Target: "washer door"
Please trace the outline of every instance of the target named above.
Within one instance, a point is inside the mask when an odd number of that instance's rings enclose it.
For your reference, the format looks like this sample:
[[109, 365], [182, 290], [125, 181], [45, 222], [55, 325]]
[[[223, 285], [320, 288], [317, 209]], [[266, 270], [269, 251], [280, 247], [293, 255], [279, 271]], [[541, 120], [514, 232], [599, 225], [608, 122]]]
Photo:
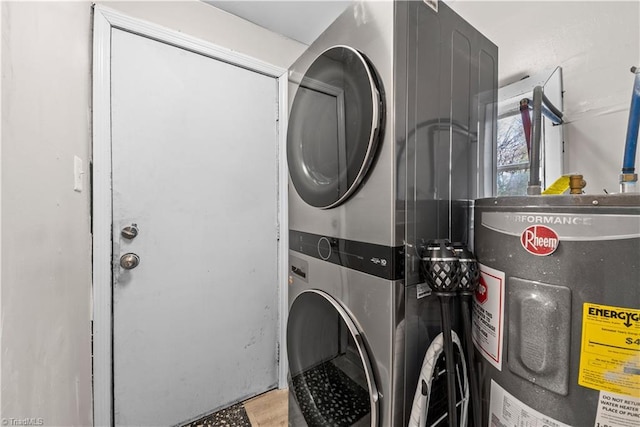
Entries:
[[302, 416], [308, 426], [378, 426], [378, 390], [375, 384], [370, 361], [361, 332], [341, 305], [329, 295], [321, 291], [308, 290], [301, 293], [294, 301], [290, 310], [287, 331], [287, 347], [290, 370], [289, 387], [290, 393], [294, 395], [299, 414], [290, 414], [290, 417]]
[[381, 131], [382, 121], [384, 115], [382, 97], [373, 70], [364, 56], [356, 50], [345, 46], [335, 46], [322, 53], [312, 64], [301, 80], [292, 105], [289, 121], [287, 139], [288, 166], [293, 184], [301, 198], [310, 205], [323, 209], [337, 206], [354, 193], [366, 174], [372, 162]]

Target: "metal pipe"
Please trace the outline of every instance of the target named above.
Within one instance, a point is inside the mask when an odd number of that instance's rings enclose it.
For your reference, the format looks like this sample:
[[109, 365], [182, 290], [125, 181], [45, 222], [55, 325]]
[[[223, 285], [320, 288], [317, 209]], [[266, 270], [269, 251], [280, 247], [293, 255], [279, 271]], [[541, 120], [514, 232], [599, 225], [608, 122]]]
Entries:
[[[527, 194], [534, 195], [541, 194], [541, 186], [539, 178], [540, 152], [540, 140], [536, 144], [532, 144], [531, 140], [536, 138], [541, 139], [541, 119], [532, 131], [532, 128], [528, 110], [534, 105], [534, 116], [540, 116], [540, 112], [536, 112], [535, 107], [535, 103], [524, 97], [520, 102], [520, 109], [525, 135], [526, 143], [531, 165], [530, 180]], [[534, 91], [534, 99], [539, 92], [541, 114], [548, 118], [553, 124], [558, 125], [563, 124], [563, 116], [562, 112], [558, 110], [544, 94], [539, 85]], [[531, 146], [535, 145], [535, 153]], [[534, 173], [534, 167], [537, 167]]]
[[563, 119], [554, 114], [552, 110], [545, 104], [543, 99], [542, 108], [542, 114], [554, 124], [557, 125], [563, 124]]
[[530, 155], [531, 145], [531, 123], [529, 111], [530, 107], [530, 103], [529, 99], [525, 98], [520, 101], [520, 106], [519, 108], [524, 131], [527, 149], [527, 154]]
[[632, 94], [625, 146], [622, 169], [620, 177], [620, 192], [636, 192], [637, 176], [635, 172], [635, 161], [639, 128], [640, 126], [640, 68], [636, 67], [632, 67], [631, 72], [635, 74], [634, 84]]
[[542, 86], [536, 86], [533, 91], [533, 115], [532, 132], [530, 158], [530, 176], [527, 191], [528, 195], [541, 195], [540, 166], [540, 157], [542, 114]]
[[[548, 119], [555, 125], [559, 125], [564, 123], [563, 118], [563, 114], [547, 99], [543, 92], [542, 105], [542, 114]], [[533, 104], [531, 100], [525, 98], [520, 101], [520, 112], [525, 108], [532, 109]]]
[[551, 113], [557, 117], [558, 121], [554, 120], [550, 117], [549, 118], [556, 124], [560, 124], [562, 123], [563, 113], [555, 107], [543, 92], [542, 94], [542, 98], [543, 106], [547, 108]]

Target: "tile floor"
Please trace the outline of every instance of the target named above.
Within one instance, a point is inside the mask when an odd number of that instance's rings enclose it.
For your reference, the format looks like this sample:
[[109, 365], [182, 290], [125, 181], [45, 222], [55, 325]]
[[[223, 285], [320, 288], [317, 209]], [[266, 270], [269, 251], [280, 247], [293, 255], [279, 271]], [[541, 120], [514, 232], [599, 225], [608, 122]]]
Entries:
[[183, 427], [252, 427], [250, 421], [242, 403], [238, 403], [229, 407], [216, 412], [212, 414], [182, 426]]
[[219, 411], [211, 415], [185, 425], [182, 427], [284, 427], [288, 425], [288, 390], [273, 390]]

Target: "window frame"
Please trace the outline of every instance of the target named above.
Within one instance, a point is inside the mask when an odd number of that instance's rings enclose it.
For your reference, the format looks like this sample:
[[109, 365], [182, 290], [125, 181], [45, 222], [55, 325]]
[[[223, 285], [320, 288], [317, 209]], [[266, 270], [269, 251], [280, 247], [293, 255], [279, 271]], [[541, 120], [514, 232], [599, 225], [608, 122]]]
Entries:
[[[563, 93], [562, 70], [560, 66], [543, 71], [514, 83], [498, 88], [498, 113], [497, 120], [519, 114], [519, 103], [521, 99], [526, 98], [532, 99], [533, 89], [537, 86], [542, 86], [546, 96], [561, 112], [563, 108]], [[557, 179], [564, 174], [565, 168], [563, 126], [555, 125], [543, 115], [540, 170], [541, 184], [543, 190], [549, 186]], [[528, 163], [523, 163], [499, 166], [497, 161], [498, 147], [496, 143], [496, 161], [495, 166], [496, 196], [498, 190], [497, 185], [499, 173], [503, 171], [528, 169]]]

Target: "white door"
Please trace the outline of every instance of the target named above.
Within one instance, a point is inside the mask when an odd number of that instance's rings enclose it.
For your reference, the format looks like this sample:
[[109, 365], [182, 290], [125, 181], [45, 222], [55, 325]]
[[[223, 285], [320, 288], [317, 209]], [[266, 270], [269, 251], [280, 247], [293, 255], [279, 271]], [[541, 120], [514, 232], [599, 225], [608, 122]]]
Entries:
[[[277, 261], [277, 79], [114, 28], [112, 35], [112, 179], [113, 219], [113, 356], [115, 424], [124, 426], [175, 425], [274, 387], [277, 383], [278, 312]], [[120, 258], [127, 254], [139, 255], [140, 265], [130, 270], [120, 267]], [[139, 231], [136, 237], [128, 240], [120, 232], [134, 223]]]

